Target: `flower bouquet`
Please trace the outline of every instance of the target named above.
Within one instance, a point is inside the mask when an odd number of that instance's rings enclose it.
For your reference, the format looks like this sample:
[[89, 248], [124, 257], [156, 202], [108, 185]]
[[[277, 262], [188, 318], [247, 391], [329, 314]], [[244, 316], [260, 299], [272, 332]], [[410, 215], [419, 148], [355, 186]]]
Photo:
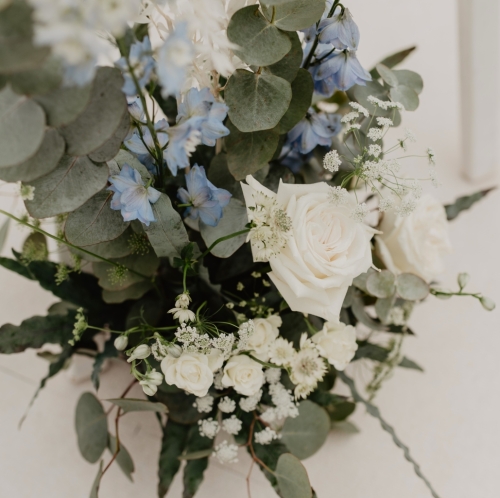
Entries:
[[[229, 465], [246, 451], [282, 498], [310, 498], [316, 495], [301, 461], [320, 449], [330, 430], [349, 417], [359, 403], [381, 422], [436, 498], [437, 494], [371, 400], [396, 367], [421, 369], [401, 352], [405, 337], [414, 333], [407, 324], [414, 306], [427, 299], [469, 296], [491, 311], [495, 305], [487, 296], [466, 290], [468, 274], [459, 274], [457, 290], [444, 289], [436, 284], [449, 251], [448, 222], [488, 193], [484, 190], [444, 207], [428, 193], [428, 186], [438, 186], [433, 149], [418, 151], [412, 131], [397, 132], [406, 112], [416, 111], [424, 84], [417, 72], [396, 68], [414, 49], [397, 52], [367, 72], [356, 57], [361, 34], [347, 6], [336, 0], [88, 0], [7, 0], [0, 3], [0, 180], [19, 183], [27, 214], [0, 213], [7, 217], [0, 233], [3, 242], [11, 219], [31, 229], [22, 251], [0, 259], [0, 265], [38, 283], [61, 300], [43, 316], [33, 316], [17, 326], [7, 324], [0, 327], [0, 353], [13, 354], [49, 343], [60, 345], [40, 388], [76, 355], [92, 356], [94, 392], [83, 393], [76, 407], [76, 431], [82, 458], [99, 465], [89, 496], [97, 498], [100, 484], [111, 465], [118, 465], [129, 477], [135, 467], [119, 432], [121, 418], [131, 411], [155, 411], [163, 436], [158, 473], [158, 496], [165, 496], [176, 473], [183, 467], [185, 497], [195, 496], [211, 458]], [[113, 399], [98, 400], [101, 369], [110, 357], [130, 364], [130, 388]], [[373, 377], [361, 390], [347, 372], [349, 363], [361, 361], [371, 366]], [[406, 157], [422, 157], [421, 169], [415, 177], [405, 166]], [[129, 389], [138, 382], [145, 398], [130, 398]], [[48, 243], [57, 242], [58, 257], [49, 261]]]

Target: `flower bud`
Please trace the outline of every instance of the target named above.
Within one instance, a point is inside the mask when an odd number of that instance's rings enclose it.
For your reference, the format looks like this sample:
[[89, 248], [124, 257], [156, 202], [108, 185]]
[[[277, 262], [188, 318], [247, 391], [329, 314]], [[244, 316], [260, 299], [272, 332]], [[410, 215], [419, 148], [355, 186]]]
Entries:
[[470, 279], [470, 275], [467, 273], [460, 273], [457, 278], [458, 284], [460, 288], [461, 289], [462, 289], [466, 286]]
[[178, 296], [175, 304], [177, 308], [182, 308], [187, 309], [191, 300], [189, 295], [185, 293], [184, 293]]
[[494, 301], [491, 299], [485, 296], [484, 296], [480, 298], [480, 302], [484, 309], [488, 310], [486, 311], [491, 311], [495, 309], [496, 305]]
[[179, 358], [180, 357], [182, 353], [182, 348], [178, 345], [174, 344], [167, 347], [167, 353], [171, 356], [175, 358]]
[[135, 348], [131, 355], [128, 359], [127, 362], [132, 362], [133, 360], [140, 359], [144, 359], [148, 357], [151, 353], [150, 347], [146, 344], [142, 344]]
[[139, 382], [139, 383], [142, 387], [144, 393], [148, 396], [153, 396], [157, 391], [157, 386], [148, 382], [149, 381], [144, 380]]
[[114, 344], [115, 348], [119, 351], [124, 351], [128, 344], [128, 337], [124, 335], [120, 335], [115, 339]]
[[161, 385], [163, 381], [163, 375], [159, 372], [157, 372], [154, 368], [151, 372], [144, 377], [144, 381], [148, 382], [150, 384], [157, 386]]

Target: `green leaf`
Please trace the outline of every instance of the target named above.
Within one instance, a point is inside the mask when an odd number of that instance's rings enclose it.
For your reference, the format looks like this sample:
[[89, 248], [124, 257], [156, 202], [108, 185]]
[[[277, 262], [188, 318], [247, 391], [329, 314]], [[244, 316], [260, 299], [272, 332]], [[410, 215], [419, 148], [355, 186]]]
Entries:
[[285, 453], [279, 458], [275, 473], [281, 497], [284, 498], [312, 498], [312, 491], [306, 469], [296, 457], [289, 453]]
[[195, 460], [208, 457], [212, 455], [214, 449], [210, 448], [208, 449], [202, 450], [190, 452], [191, 453], [186, 453], [180, 456], [179, 459], [188, 461], [189, 460]]
[[312, 97], [314, 89], [314, 85], [311, 74], [306, 69], [299, 69], [296, 77], [291, 85], [292, 89], [292, 99], [289, 107], [279, 124], [281, 134], [286, 133], [289, 131], [304, 118], [312, 102]]
[[419, 104], [419, 98], [417, 94], [413, 89], [408, 86], [400, 84], [395, 86], [390, 89], [390, 96], [393, 101], [401, 103], [404, 107], [406, 111], [414, 111], [418, 108]]
[[379, 298], [386, 298], [392, 296], [395, 292], [396, 289], [395, 284], [395, 275], [388, 270], [381, 270], [383, 271], [371, 273], [368, 277], [366, 281], [366, 288], [369, 294]]
[[112, 210], [110, 206], [110, 201], [113, 193], [106, 190], [102, 190], [95, 195], [79, 208], [69, 214], [65, 226], [65, 234], [67, 241], [80, 247], [86, 248], [92, 245], [110, 241], [118, 238], [129, 226], [129, 222], [124, 222], [120, 211]]
[[343, 421], [349, 417], [355, 410], [357, 404], [350, 401], [344, 401], [339, 403], [332, 405], [327, 408], [330, 418], [334, 422], [338, 422]]
[[76, 118], [82, 114], [88, 105], [91, 97], [92, 83], [84, 86], [78, 86], [62, 87], [47, 94], [34, 96], [36, 101], [45, 111], [47, 118], [47, 122], [49, 125], [57, 128], [72, 123]]
[[14, 91], [20, 94], [29, 95], [40, 94], [44, 94], [54, 90], [59, 87], [62, 82], [63, 73], [60, 61], [53, 57], [48, 57], [41, 66], [35, 69], [31, 69], [13, 74], [9, 77], [9, 81]]
[[33, 156], [23, 163], [13, 166], [4, 168], [0, 168], [0, 179], [9, 182], [14, 182], [18, 181], [29, 182], [48, 174], [56, 168], [64, 153], [65, 143], [63, 139], [56, 129], [51, 128], [47, 128], [41, 146]]
[[299, 416], [294, 418], [287, 418], [281, 432], [281, 438], [292, 454], [301, 460], [310, 457], [319, 450], [326, 440], [330, 429], [330, 422], [329, 417], [324, 408], [309, 400], [304, 400], [299, 405]]
[[114, 358], [118, 356], [118, 352], [114, 345], [114, 336], [105, 343], [103, 351], [98, 353], [95, 357], [91, 375], [91, 379], [93, 384], [96, 391], [99, 389], [100, 383], [100, 378], [99, 378], [103, 364], [109, 358]]
[[237, 128], [229, 120], [226, 124], [231, 133], [226, 137], [225, 142], [227, 153], [227, 163], [229, 170], [235, 179], [239, 181], [245, 179], [247, 175], [252, 175], [266, 165], [271, 160], [278, 145], [280, 131], [278, 126], [272, 129], [246, 133], [242, 132]]
[[397, 293], [402, 298], [409, 301], [419, 301], [425, 299], [429, 293], [429, 286], [424, 280], [416, 275], [409, 273], [403, 273], [398, 275], [396, 281]]
[[366, 312], [364, 304], [362, 300], [359, 296], [354, 296], [351, 306], [351, 309], [356, 319], [361, 323], [369, 328], [373, 330], [385, 331], [388, 328], [382, 324], [374, 319]]
[[369, 343], [365, 341], [359, 343], [359, 347], [355, 355], [355, 361], [361, 358], [365, 358], [380, 362], [385, 362], [389, 354], [389, 350], [375, 344]]
[[59, 315], [39, 316], [34, 316], [25, 320], [19, 325], [5, 324], [0, 327], [0, 353], [5, 354], [19, 353], [28, 348], [38, 349], [47, 343], [65, 345], [71, 337], [75, 319], [75, 313], [71, 312], [64, 316]]
[[403, 357], [398, 365], [399, 366], [404, 368], [413, 369], [423, 372], [425, 370], [415, 362], [407, 357]]
[[386, 298], [378, 298], [375, 304], [375, 309], [377, 316], [382, 322], [382, 323], [386, 323], [388, 319], [389, 315], [394, 303], [393, 296]]
[[296, 77], [303, 58], [303, 53], [301, 43], [297, 33], [293, 32], [284, 32], [289, 38], [291, 42], [291, 48], [287, 54], [279, 61], [262, 69], [266, 72], [269, 72], [286, 80], [292, 82]]
[[118, 69], [109, 67], [100, 67], [93, 82], [90, 99], [83, 112], [72, 122], [60, 128], [60, 131], [67, 143], [67, 151], [68, 155], [83, 156], [96, 151], [112, 138], [119, 128], [122, 129], [124, 121], [123, 116], [128, 113], [126, 99], [121, 89], [123, 85], [123, 79]]
[[135, 300], [139, 299], [144, 296], [147, 292], [153, 288], [152, 282], [147, 280], [142, 280], [142, 281], [135, 283], [124, 289], [115, 291], [103, 289], [102, 294], [103, 299], [105, 303], [111, 304], [115, 304], [122, 303], [127, 300]]
[[325, 0], [290, 0], [285, 3], [281, 3], [273, 7], [262, 5], [262, 10], [267, 19], [272, 21], [275, 26], [286, 31], [296, 31], [306, 29], [310, 27], [320, 19], [325, 9]]
[[0, 265], [9, 270], [17, 273], [22, 276], [31, 280], [35, 280], [35, 278], [31, 272], [27, 269], [25, 265], [24, 265], [18, 261], [8, 258], [4, 257], [0, 257]]
[[394, 70], [393, 73], [397, 78], [399, 84], [407, 86], [411, 88], [418, 94], [422, 93], [423, 87], [423, 80], [421, 76], [417, 73], [413, 71], [407, 70]]
[[396, 86], [400, 83], [396, 75], [393, 71], [383, 64], [381, 63], [380, 63], [376, 65], [376, 68], [378, 72], [382, 78], [385, 83], [392, 87]]
[[166, 257], [179, 256], [181, 249], [189, 243], [189, 239], [181, 217], [173, 207], [168, 195], [162, 194], [157, 202], [152, 206], [156, 221], [151, 223], [148, 227], [144, 226], [144, 229], [155, 252], [158, 257]]
[[180, 467], [181, 463], [179, 457], [183, 452], [186, 444], [189, 426], [176, 423], [169, 417], [163, 432], [163, 437], [159, 461], [158, 478], [159, 476], [158, 491], [159, 498], [163, 498], [167, 493], [174, 478]]
[[[416, 48], [415, 46], [406, 49], [398, 52], [382, 60], [381, 63], [382, 64], [389, 68], [392, 68], [404, 61]], [[373, 79], [378, 79], [380, 76], [376, 68], [373, 68], [370, 72]]]
[[[239, 181], [236, 181], [234, 177], [230, 172], [228, 167], [227, 156], [225, 153], [221, 153], [213, 157], [207, 175], [210, 181], [219, 188], [227, 189], [236, 198], [243, 201], [244, 199]], [[225, 126], [231, 126], [230, 121], [228, 120]], [[226, 137], [226, 142], [229, 137]]]
[[[188, 460], [184, 468], [183, 477], [184, 490], [183, 491], [183, 498], [192, 498], [197, 491], [203, 479], [204, 472], [208, 466], [208, 456], [201, 458]], [[190, 427], [186, 445], [186, 452], [189, 453], [197, 452], [205, 450], [212, 450], [213, 444], [213, 440], [200, 435], [198, 423]]]
[[93, 463], [98, 461], [108, 444], [108, 429], [107, 418], [101, 403], [91, 392], [86, 392], [81, 395], [76, 408], [75, 423], [79, 448], [82, 455], [88, 462]]
[[120, 407], [123, 411], [124, 414], [129, 412], [142, 411], [146, 411], [160, 413], [168, 413], [167, 407], [163, 404], [158, 402], [152, 402], [147, 400], [127, 398], [119, 398], [117, 399], [107, 399], [106, 401], [110, 402], [115, 405]]
[[76, 157], [64, 156], [56, 168], [50, 173], [29, 183], [35, 187], [35, 196], [33, 200], [25, 202], [26, 207], [31, 216], [39, 219], [46, 218], [73, 211], [82, 205], [94, 195], [105, 187], [109, 174], [107, 165], [97, 166], [86, 157]]
[[257, 74], [239, 68], [229, 79], [225, 92], [225, 100], [229, 107], [229, 116], [233, 124], [241, 131], [250, 132], [274, 128], [279, 122], [287, 110], [291, 101], [292, 92], [290, 83], [282, 78], [266, 73]]
[[199, 413], [193, 405], [196, 399], [194, 395], [188, 394], [184, 391], [179, 389], [175, 386], [171, 386], [166, 384], [159, 385], [158, 391], [155, 396], [155, 398], [167, 406], [169, 415], [168, 414], [169, 420], [182, 425], [191, 425], [197, 423], [200, 419], [204, 417], [204, 413]]
[[0, 91], [0, 149], [2, 152], [0, 156], [0, 168], [18, 165], [26, 161], [36, 153], [42, 143], [45, 131], [45, 115], [41, 107], [34, 101], [23, 96], [20, 96], [14, 93], [8, 85]]
[[[120, 448], [116, 458], [116, 461], [123, 472], [130, 481], [133, 481], [132, 474], [135, 470], [134, 464], [130, 454], [121, 441], [120, 442]], [[108, 448], [112, 455], [114, 455], [116, 451], [116, 437], [111, 434], [108, 434]]]
[[4, 222], [0, 228], [0, 252], [2, 251], [4, 246], [7, 239], [9, 226], [10, 226], [10, 218], [7, 218]]
[[249, 65], [264, 66], [268, 66], [281, 60], [291, 50], [291, 42], [289, 38], [275, 26], [268, 21], [259, 11], [259, 5], [250, 5], [235, 12], [230, 21], [227, 30], [227, 35], [230, 41], [239, 46], [234, 51], [236, 55]]
[[92, 486], [90, 494], [90, 498], [98, 498], [98, 493], [100, 485], [100, 483], [103, 473], [103, 462], [101, 459], [99, 466], [98, 472]]
[[480, 200], [484, 197], [490, 192], [496, 188], [496, 187], [485, 189], [486, 190], [479, 191], [471, 195], [460, 197], [452, 204], [446, 205], [445, 208], [448, 221], [455, 219], [461, 212], [470, 208], [474, 204]]
[[[208, 226], [200, 220], [199, 226], [201, 235], [207, 246], [208, 247], [218, 239], [224, 236], [244, 230], [248, 222], [248, 218], [245, 205], [237, 199], [231, 198], [230, 202], [223, 210], [223, 216], [215, 227]], [[211, 253], [215, 256], [221, 258], [228, 258], [234, 254], [246, 241], [247, 233], [234, 237], [219, 243], [212, 249]]]

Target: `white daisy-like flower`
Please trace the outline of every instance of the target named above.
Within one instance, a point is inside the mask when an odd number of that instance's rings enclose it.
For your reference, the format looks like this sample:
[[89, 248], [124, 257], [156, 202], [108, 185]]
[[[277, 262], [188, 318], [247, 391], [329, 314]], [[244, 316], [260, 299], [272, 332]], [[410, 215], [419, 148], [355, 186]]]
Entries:
[[270, 346], [269, 350], [270, 360], [273, 364], [281, 366], [286, 366], [290, 364], [294, 358], [297, 353], [293, 346], [293, 344], [287, 340], [279, 336]]
[[169, 310], [168, 309], [168, 313], [172, 313], [174, 318], [179, 320], [179, 322], [183, 324], [186, 323], [195, 321], [196, 317], [195, 313], [192, 311], [188, 309], [175, 307]]

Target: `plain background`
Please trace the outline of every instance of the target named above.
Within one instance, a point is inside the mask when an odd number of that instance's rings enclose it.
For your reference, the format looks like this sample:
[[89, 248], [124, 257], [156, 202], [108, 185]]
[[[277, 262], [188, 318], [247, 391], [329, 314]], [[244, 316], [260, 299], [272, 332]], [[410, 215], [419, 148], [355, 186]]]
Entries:
[[[413, 313], [411, 325], [418, 335], [406, 341], [404, 353], [424, 367], [425, 374], [399, 368], [377, 397], [375, 402], [406, 444], [442, 498], [497, 498], [499, 489], [500, 439], [498, 416], [500, 406], [498, 356], [500, 348], [499, 312], [486, 313], [475, 300], [460, 297], [443, 302], [431, 297]], [[453, 0], [380, 0], [376, 2], [353, 0], [346, 2], [361, 30], [359, 61], [368, 68], [388, 54], [415, 44], [419, 47], [402, 67], [416, 70], [424, 77], [425, 87], [417, 113], [405, 113], [403, 124], [412, 129], [419, 140], [415, 147], [420, 153], [430, 146], [435, 149], [443, 187], [434, 193], [443, 202], [497, 183], [491, 178], [472, 185], [461, 177], [458, 32], [456, 6]], [[0, 397], [2, 401], [0, 432], [0, 496], [22, 498], [87, 498], [97, 469], [80, 458], [73, 425], [75, 404], [82, 391], [93, 390], [89, 381], [74, 385], [65, 373], [53, 379], [41, 393], [20, 432], [16, 427], [48, 365], [30, 350], [24, 354], [0, 357]], [[323, 448], [305, 463], [319, 498], [423, 498], [431, 496], [389, 436], [360, 406], [351, 420], [360, 428], [360, 434], [332, 433]], [[500, 303], [498, 252], [500, 245], [500, 192], [495, 192], [450, 224], [454, 252], [449, 258], [442, 283], [453, 288], [458, 271], [471, 273], [470, 290], [481, 291]], [[135, 484], [128, 482], [118, 469], [113, 467], [102, 482], [101, 498], [155, 497], [160, 430], [153, 415], [130, 414], [123, 421], [121, 435], [136, 464]], [[34, 314], [42, 315], [56, 299], [35, 284], [0, 268], [0, 323], [17, 323]], [[245, 478], [250, 462], [242, 450], [239, 464], [224, 467], [213, 462], [197, 497], [247, 497]], [[116, 397], [130, 381], [126, 366], [114, 364], [103, 376], [100, 398]], [[257, 469], [252, 474], [252, 496], [265, 498], [276, 496]], [[359, 382], [369, 380], [368, 365], [355, 365], [350, 371]], [[8, 245], [19, 248], [27, 232], [13, 228]], [[19, 214], [12, 197], [0, 194], [0, 205]], [[181, 498], [182, 483], [178, 475], [168, 496]], [[0, 193], [8, 193], [8, 187], [0, 187]]]

